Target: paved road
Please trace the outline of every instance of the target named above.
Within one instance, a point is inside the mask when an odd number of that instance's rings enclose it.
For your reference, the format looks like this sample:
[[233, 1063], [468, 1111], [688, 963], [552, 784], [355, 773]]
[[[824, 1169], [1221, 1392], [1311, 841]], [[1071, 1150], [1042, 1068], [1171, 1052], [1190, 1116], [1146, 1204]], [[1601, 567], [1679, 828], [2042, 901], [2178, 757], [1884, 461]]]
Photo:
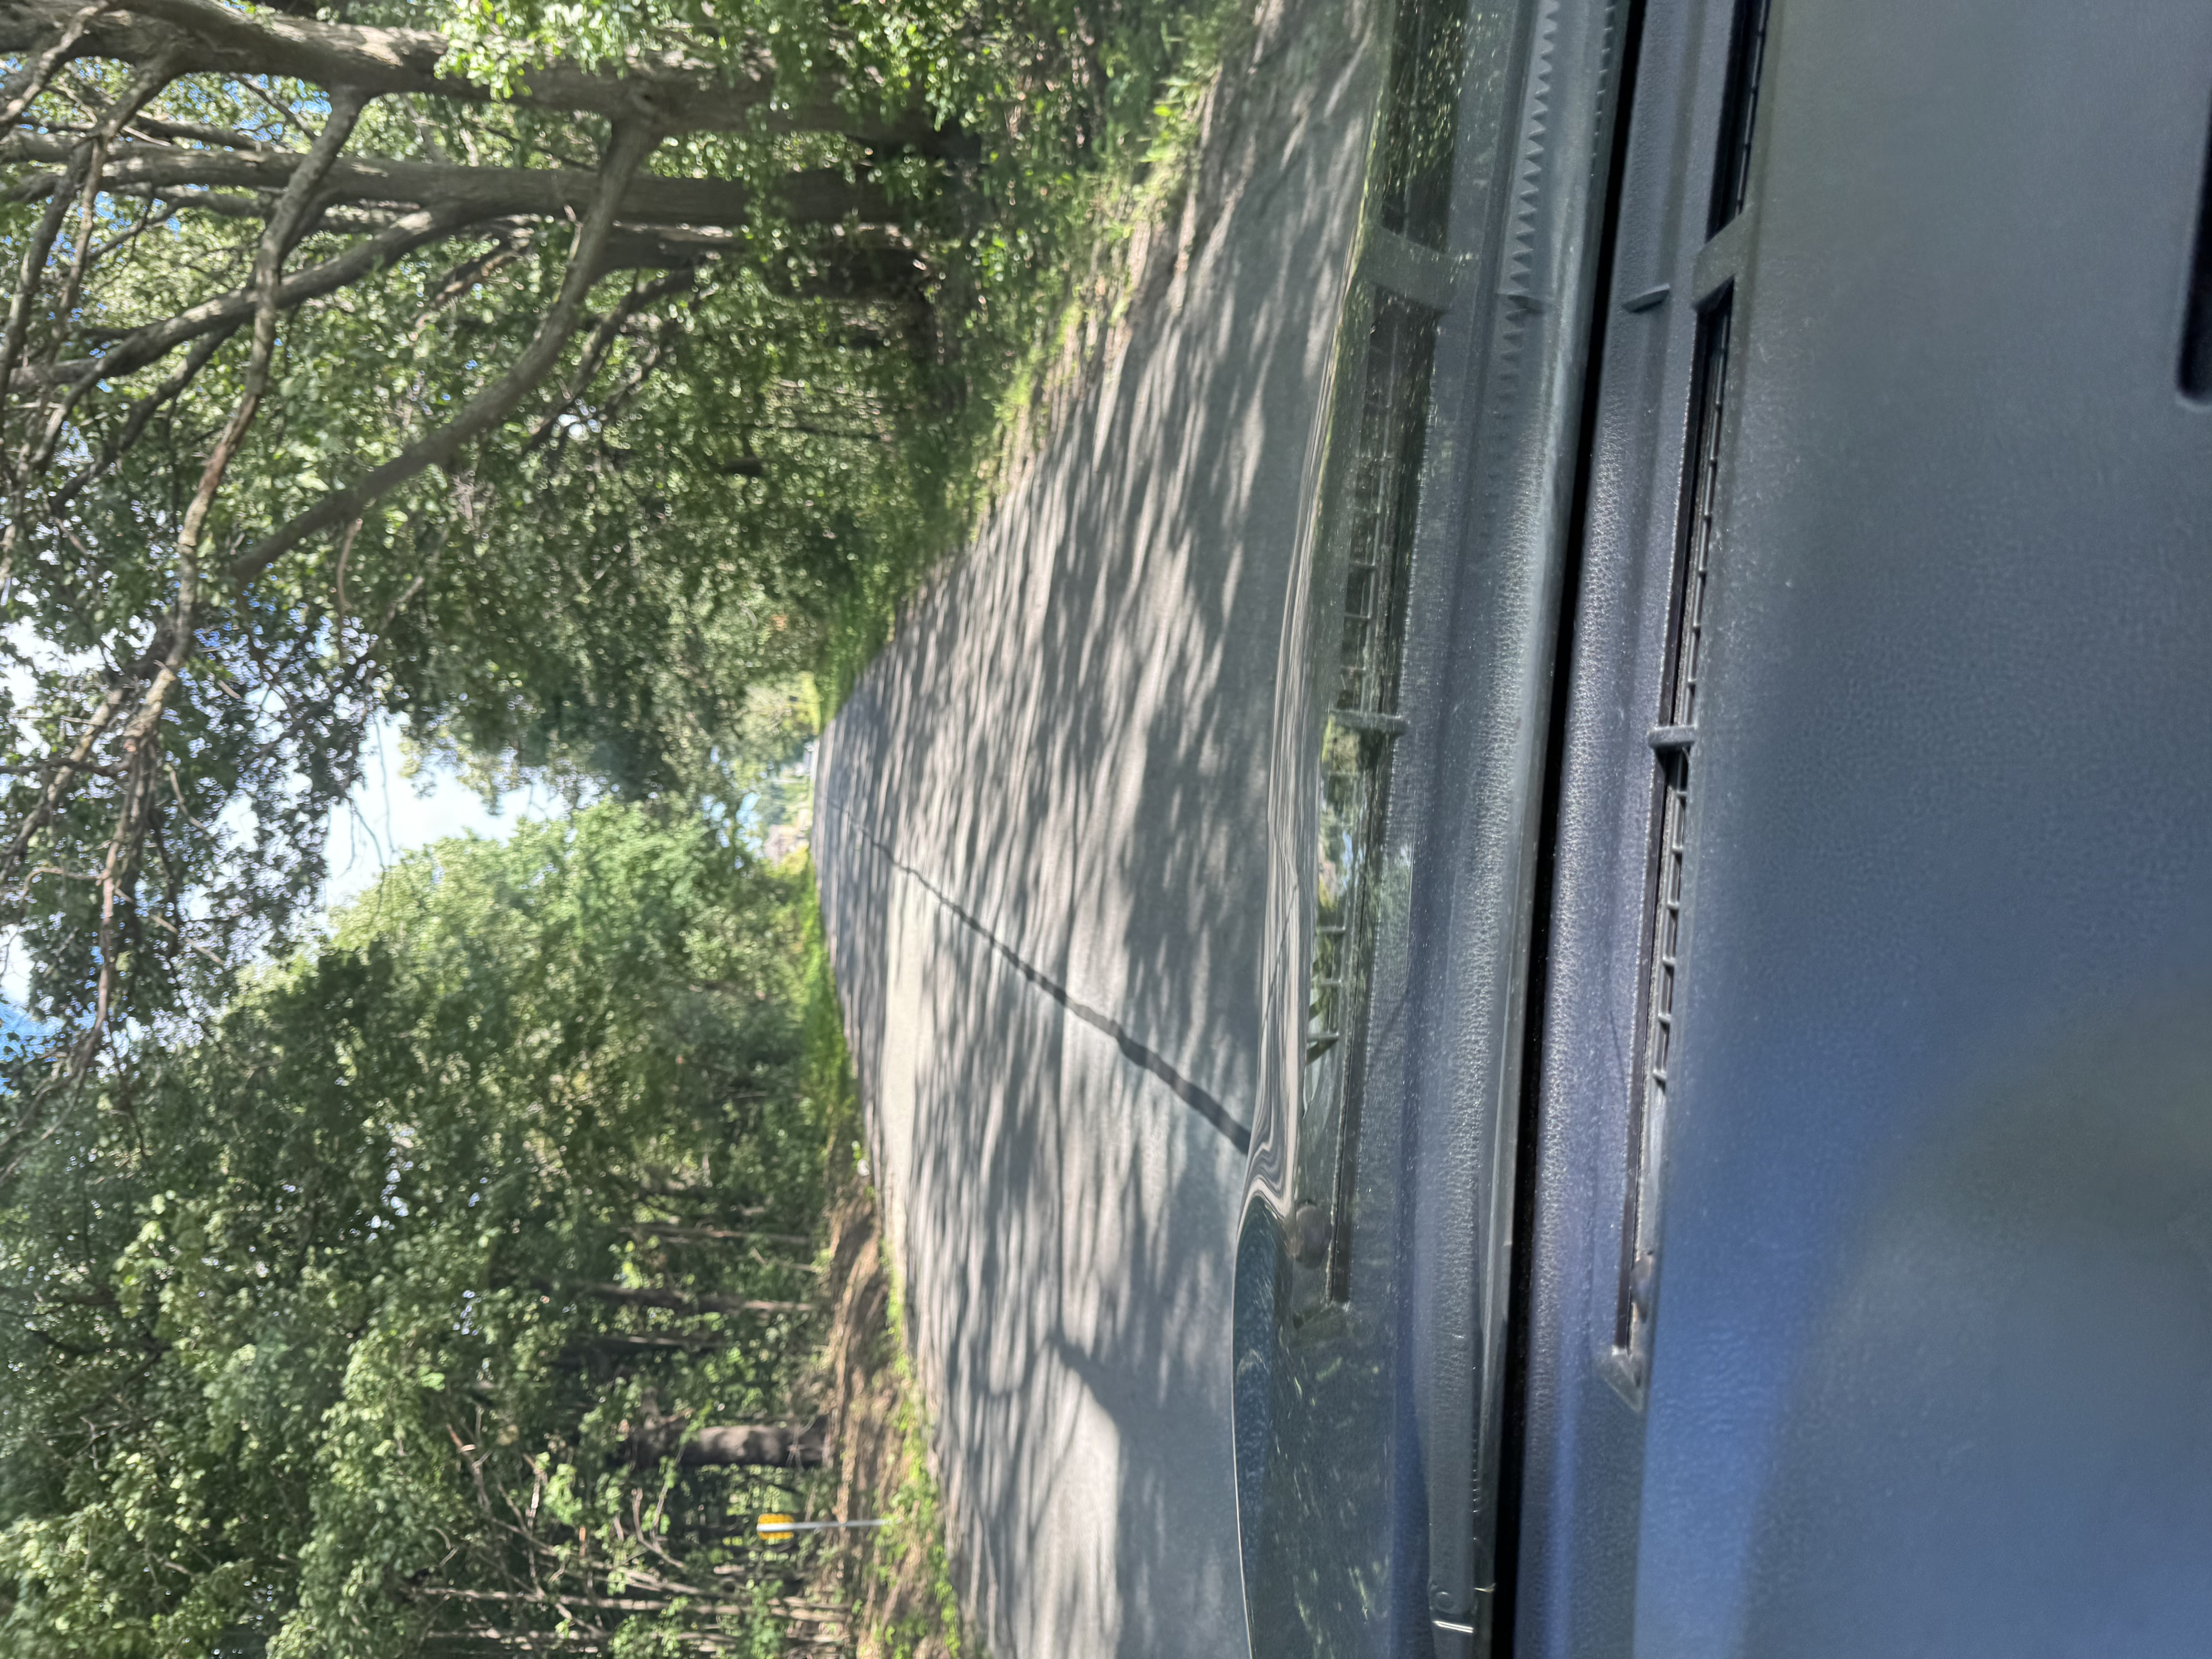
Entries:
[[1375, 68], [1371, 6], [1286, 0], [1268, 7], [1249, 58], [1224, 76], [1190, 207], [1158, 245], [1125, 332], [972, 550], [922, 599], [831, 726], [820, 749], [815, 842], [826, 921], [926, 1390], [964, 1595], [994, 1659], [1158, 1659], [1243, 1653], [1228, 1420], [1231, 1249], [1256, 1060], [1265, 773], [1283, 601], [1352, 241]]

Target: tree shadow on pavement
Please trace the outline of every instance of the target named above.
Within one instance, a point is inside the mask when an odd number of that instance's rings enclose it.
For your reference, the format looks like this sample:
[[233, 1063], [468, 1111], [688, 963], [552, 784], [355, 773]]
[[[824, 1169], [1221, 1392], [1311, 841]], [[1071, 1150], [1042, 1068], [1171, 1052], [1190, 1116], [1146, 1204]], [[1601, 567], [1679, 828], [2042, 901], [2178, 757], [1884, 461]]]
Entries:
[[1148, 1053], [1247, 1125], [1257, 1074], [1267, 777], [1281, 616], [1352, 242], [1373, 87], [1372, 8], [1302, 0], [1273, 8], [1223, 78], [1179, 236], [1159, 239], [1125, 332], [970, 550], [924, 594], [833, 721], [820, 753], [815, 850], [829, 939], [906, 1290], [916, 1361], [937, 1419], [939, 1461], [969, 1614], [1000, 1659], [1214, 1656], [1243, 1650], [1228, 1414], [1231, 1245], [1244, 1159], [1237, 1144], [1131, 1053]]

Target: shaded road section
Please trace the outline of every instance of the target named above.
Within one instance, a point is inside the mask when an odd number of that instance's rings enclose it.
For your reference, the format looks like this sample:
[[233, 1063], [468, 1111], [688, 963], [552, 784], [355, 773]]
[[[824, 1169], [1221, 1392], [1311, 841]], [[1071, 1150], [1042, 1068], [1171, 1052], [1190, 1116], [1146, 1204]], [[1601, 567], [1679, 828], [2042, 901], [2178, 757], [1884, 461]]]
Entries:
[[1302, 525], [1339, 301], [1348, 277], [1376, 57], [1372, 8], [1328, 0], [1271, 5], [1217, 89], [1192, 198], [1146, 251], [1129, 319], [970, 550], [922, 596], [826, 732], [818, 757], [815, 845], [824, 912], [921, 1377], [935, 1413], [935, 1447], [963, 1601], [996, 1659], [1162, 1659], [1243, 1653], [1229, 1422], [1231, 1248], [1257, 1066], [1267, 769], [1286, 576]]

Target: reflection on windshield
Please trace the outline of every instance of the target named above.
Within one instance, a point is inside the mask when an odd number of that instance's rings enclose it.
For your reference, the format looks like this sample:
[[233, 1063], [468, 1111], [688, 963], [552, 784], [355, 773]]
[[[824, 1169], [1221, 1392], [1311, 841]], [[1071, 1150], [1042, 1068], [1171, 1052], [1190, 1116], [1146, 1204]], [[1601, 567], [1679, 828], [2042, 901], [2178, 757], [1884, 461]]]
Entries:
[[1436, 327], [1435, 313], [1406, 299], [1385, 295], [1375, 303], [1360, 380], [1353, 447], [1330, 519], [1343, 583], [1334, 698], [1321, 744], [1314, 942], [1310, 977], [1306, 1075], [1297, 1200], [1319, 1206], [1329, 1218], [1326, 1293], [1340, 1301], [1349, 1285], [1349, 1188], [1356, 1149], [1369, 986], [1374, 951], [1376, 890], [1395, 739], [1405, 727], [1398, 714], [1399, 679]]

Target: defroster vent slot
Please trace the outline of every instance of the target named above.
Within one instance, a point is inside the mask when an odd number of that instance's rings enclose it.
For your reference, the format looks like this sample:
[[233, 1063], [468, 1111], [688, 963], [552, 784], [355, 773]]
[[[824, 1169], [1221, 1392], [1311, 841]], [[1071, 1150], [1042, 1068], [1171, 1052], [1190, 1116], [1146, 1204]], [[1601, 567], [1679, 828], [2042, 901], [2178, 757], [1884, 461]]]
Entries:
[[2194, 401], [2212, 403], [2212, 137], [2208, 137], [2206, 157], [2200, 182], [2200, 201], [2182, 338], [2179, 379], [2181, 392]]
[[1737, 0], [1731, 33], [1727, 89], [1723, 110], [1708, 234], [1715, 234], [1741, 212], [1747, 198], [1753, 137], [1758, 117], [1771, 0]]

